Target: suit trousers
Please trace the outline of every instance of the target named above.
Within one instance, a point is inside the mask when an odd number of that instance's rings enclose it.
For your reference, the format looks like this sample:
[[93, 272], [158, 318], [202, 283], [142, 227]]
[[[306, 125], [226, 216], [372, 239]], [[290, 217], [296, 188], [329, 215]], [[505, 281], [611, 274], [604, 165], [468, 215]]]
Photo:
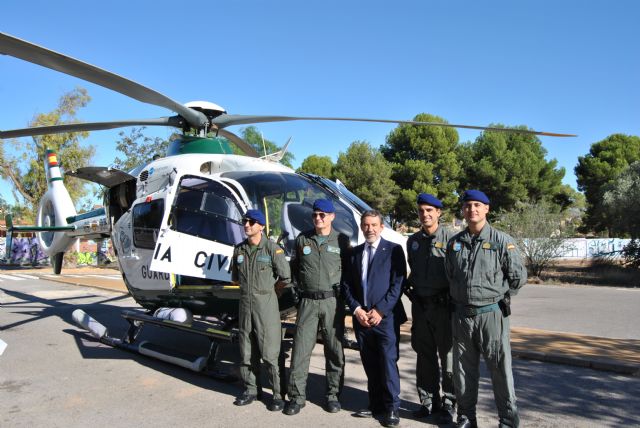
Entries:
[[400, 404], [399, 394], [400, 390], [400, 383], [397, 363], [398, 359], [397, 343], [398, 339], [393, 314], [383, 318], [381, 323], [376, 327], [362, 327], [354, 316], [353, 321], [357, 340], [360, 347], [360, 356], [367, 376], [368, 384], [369, 408], [373, 413], [380, 413], [386, 411], [398, 411]]

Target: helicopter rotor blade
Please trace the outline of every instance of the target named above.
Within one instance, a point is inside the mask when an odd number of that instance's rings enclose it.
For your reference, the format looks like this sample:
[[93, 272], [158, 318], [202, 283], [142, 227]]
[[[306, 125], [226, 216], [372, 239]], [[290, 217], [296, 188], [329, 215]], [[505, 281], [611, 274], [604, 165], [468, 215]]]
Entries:
[[173, 116], [154, 119], [127, 120], [119, 121], [76, 123], [72, 123], [56, 125], [35, 127], [3, 131], [0, 131], [0, 138], [15, 138], [29, 136], [75, 132], [102, 130], [133, 126], [165, 126], [182, 127], [183, 122], [180, 116]]
[[242, 125], [259, 123], [305, 120], [320, 121], [345, 121], [366, 122], [389, 123], [436, 126], [458, 128], [483, 130], [503, 132], [511, 132], [546, 136], [563, 137], [574, 137], [577, 135], [571, 134], [554, 133], [520, 129], [481, 126], [454, 124], [435, 122], [428, 122], [405, 120], [375, 119], [363, 118], [323, 117], [305, 117], [283, 116], [240, 115], [236, 115], [222, 114], [211, 121], [220, 128], [236, 125]]
[[259, 157], [258, 152], [250, 145], [241, 138], [235, 134], [231, 132], [227, 131], [223, 129], [219, 129], [218, 132], [219, 135], [224, 137], [238, 146], [246, 155], [254, 157]]
[[0, 54], [5, 54], [67, 74], [115, 91], [142, 102], [166, 108], [182, 116], [191, 125], [196, 128], [201, 128], [208, 122], [207, 117], [199, 111], [186, 107], [179, 103], [158, 92], [126, 78], [100, 68], [65, 55], [0, 32]]

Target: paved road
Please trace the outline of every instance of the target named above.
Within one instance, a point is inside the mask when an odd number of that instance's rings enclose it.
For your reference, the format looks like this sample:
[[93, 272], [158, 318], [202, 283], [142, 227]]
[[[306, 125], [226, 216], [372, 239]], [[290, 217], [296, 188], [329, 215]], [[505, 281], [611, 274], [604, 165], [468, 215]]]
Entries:
[[[127, 325], [118, 314], [122, 308], [136, 308], [135, 303], [124, 294], [35, 279], [15, 280], [0, 278], [0, 303], [0, 338], [9, 344], [0, 359], [0, 426], [95, 427], [131, 426], [149, 427], [190, 426], [289, 426], [293, 423], [316, 427], [342, 425], [369, 427], [380, 426], [376, 421], [353, 418], [350, 413], [366, 404], [366, 384], [357, 353], [348, 349], [345, 389], [343, 396], [344, 411], [332, 416], [322, 411], [323, 366], [321, 346], [316, 346], [311, 366], [309, 403], [300, 415], [292, 417], [270, 413], [259, 403], [243, 408], [232, 406], [233, 396], [241, 392], [238, 383], [223, 383], [155, 360], [108, 347], [93, 340], [71, 322], [71, 312], [79, 306], [107, 325], [114, 336], [121, 336]], [[637, 409], [640, 404], [640, 379], [588, 369], [524, 360], [514, 360], [514, 374], [524, 426], [640, 426]], [[413, 354], [406, 341], [401, 344], [401, 361], [403, 411], [402, 427], [424, 426], [424, 422], [410, 419], [410, 411], [415, 407]], [[204, 351], [207, 344], [200, 339], [148, 327], [143, 333], [146, 337], [194, 351]], [[485, 373], [481, 381], [479, 420], [481, 426], [495, 425], [496, 419], [489, 379]], [[238, 354], [234, 346], [224, 346], [223, 367], [232, 371]], [[519, 302], [525, 306], [526, 296]]]

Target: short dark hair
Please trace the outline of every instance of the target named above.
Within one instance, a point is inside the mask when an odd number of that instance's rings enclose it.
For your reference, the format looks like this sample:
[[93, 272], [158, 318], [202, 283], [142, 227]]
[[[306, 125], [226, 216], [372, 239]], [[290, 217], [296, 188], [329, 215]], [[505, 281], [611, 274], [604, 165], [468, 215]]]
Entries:
[[361, 226], [365, 217], [378, 217], [380, 221], [381, 225], [383, 223], [383, 219], [382, 215], [378, 210], [372, 209], [373, 210], [368, 210], [362, 213], [361, 220]]

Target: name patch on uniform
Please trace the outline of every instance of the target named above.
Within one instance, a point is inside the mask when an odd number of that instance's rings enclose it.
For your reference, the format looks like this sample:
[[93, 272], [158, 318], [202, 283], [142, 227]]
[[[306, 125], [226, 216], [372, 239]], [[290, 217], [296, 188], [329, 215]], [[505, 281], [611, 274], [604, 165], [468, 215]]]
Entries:
[[327, 246], [327, 251], [333, 253], [340, 254], [340, 248], [338, 247], [331, 246]]
[[435, 242], [434, 246], [436, 247], [434, 248], [442, 249], [440, 248], [445, 248], [445, 243], [441, 242]]
[[415, 251], [419, 249], [419, 243], [417, 241], [413, 241], [411, 247], [412, 250]]
[[462, 246], [460, 242], [455, 242], [452, 247], [453, 251], [455, 251], [457, 252], [461, 250]]
[[303, 248], [303, 251], [302, 251], [304, 255], [309, 255], [311, 252], [311, 248], [309, 246], [305, 245]]
[[261, 255], [257, 257], [257, 261], [262, 262], [270, 262], [271, 260], [271, 258], [269, 256], [265, 255]]
[[244, 261], [244, 255], [240, 254], [239, 254], [236, 259], [236, 261], [238, 264], [242, 264]]

